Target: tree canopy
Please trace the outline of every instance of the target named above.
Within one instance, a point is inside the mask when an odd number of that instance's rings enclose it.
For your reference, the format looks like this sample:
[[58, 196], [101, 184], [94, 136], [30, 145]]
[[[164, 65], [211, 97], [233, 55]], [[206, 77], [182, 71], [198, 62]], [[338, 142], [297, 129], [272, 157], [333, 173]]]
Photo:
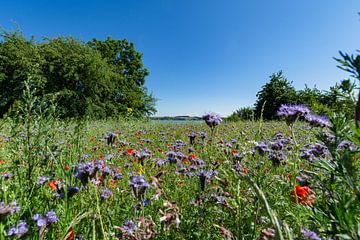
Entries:
[[[325, 115], [329, 116], [333, 113], [344, 113], [348, 119], [354, 118], [354, 112], [356, 101], [354, 93], [356, 88], [356, 84], [348, 79], [343, 80], [328, 89], [330, 90], [321, 91], [315, 87], [309, 88], [306, 84], [304, 89], [297, 90], [293, 87], [291, 82], [286, 79], [281, 71], [271, 75], [269, 83], [268, 81], [257, 94], [257, 100], [254, 108], [248, 107], [241, 108], [233, 112], [227, 119], [228, 121], [249, 120], [256, 118], [258, 119], [262, 116], [266, 120], [272, 120], [277, 119], [276, 113], [281, 104], [304, 104], [310, 108], [314, 114]], [[348, 69], [350, 70], [356, 69], [353, 67]]]
[[270, 81], [263, 86], [261, 90], [257, 94], [257, 100], [255, 104], [255, 113], [259, 118], [262, 113], [262, 118], [271, 120], [276, 118], [276, 112], [282, 103], [296, 103], [296, 90], [291, 84], [283, 75], [282, 71], [279, 72], [270, 76]]
[[146, 91], [145, 80], [149, 73], [142, 63], [142, 53], [135, 50], [134, 44], [124, 40], [117, 40], [110, 38], [103, 40], [94, 39], [87, 42], [68, 37], [45, 38], [39, 43], [32, 38], [28, 41], [19, 31], [14, 32], [2, 32], [0, 44], [0, 91], [0, 117], [15, 110], [21, 104], [25, 81], [30, 81], [32, 88], [36, 89], [35, 94], [44, 101], [56, 100], [58, 114], [64, 118], [81, 118], [87, 116], [95, 118], [101, 118], [125, 114], [129, 108], [135, 116], [146, 116], [155, 112], [155, 98]]

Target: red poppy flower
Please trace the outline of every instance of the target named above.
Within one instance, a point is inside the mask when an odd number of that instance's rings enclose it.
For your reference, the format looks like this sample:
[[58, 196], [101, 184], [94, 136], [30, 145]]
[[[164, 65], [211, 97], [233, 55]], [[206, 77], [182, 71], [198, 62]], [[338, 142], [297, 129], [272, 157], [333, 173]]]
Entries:
[[67, 236], [66, 240], [73, 240], [75, 236], [74, 232], [72, 227], [71, 226], [68, 230], [68, 232], [66, 236]]
[[55, 191], [56, 189], [57, 191], [57, 187], [55, 183], [55, 180], [52, 181], [48, 183], [48, 184], [51, 189]]
[[135, 150], [133, 149], [126, 149], [126, 154], [131, 155], [133, 155], [135, 152]]
[[192, 159], [196, 159], [197, 157], [195, 154], [191, 153], [190, 155], [189, 153], [189, 158]]
[[314, 200], [313, 200], [315, 196], [312, 194], [311, 194], [312, 192], [310, 188], [306, 186], [302, 186], [296, 185], [295, 188], [295, 191], [291, 191], [290, 194], [293, 196], [295, 196], [295, 192], [296, 190], [296, 198], [294, 199], [294, 203], [298, 203], [307, 205], [312, 206], [314, 202]]

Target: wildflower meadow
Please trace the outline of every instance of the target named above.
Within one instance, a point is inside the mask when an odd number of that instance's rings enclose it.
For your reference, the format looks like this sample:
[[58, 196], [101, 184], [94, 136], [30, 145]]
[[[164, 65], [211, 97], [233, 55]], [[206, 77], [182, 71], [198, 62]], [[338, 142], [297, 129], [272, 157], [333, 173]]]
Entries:
[[250, 121], [231, 123], [223, 121], [217, 114], [209, 113], [203, 116], [203, 122], [178, 124], [138, 121], [131, 119], [90, 121], [86, 120], [60, 121], [55, 118], [50, 108], [43, 109], [29, 93], [21, 114], [16, 117], [3, 119], [0, 126], [0, 166], [1, 170], [0, 239], [62, 239], [66, 240], [85, 239], [292, 239], [360, 239], [360, 219], [359, 162], [360, 132], [340, 114], [334, 115], [329, 118], [313, 115], [305, 105], [282, 105], [276, 114], [283, 120], [277, 121]]

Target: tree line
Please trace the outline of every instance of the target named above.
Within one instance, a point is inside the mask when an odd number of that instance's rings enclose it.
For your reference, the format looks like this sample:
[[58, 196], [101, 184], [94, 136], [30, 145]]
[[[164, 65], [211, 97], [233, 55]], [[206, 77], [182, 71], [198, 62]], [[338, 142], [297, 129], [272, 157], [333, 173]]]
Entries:
[[335, 113], [343, 113], [349, 119], [353, 119], [355, 115], [354, 111], [356, 103], [355, 95], [356, 83], [348, 79], [343, 80], [326, 90], [322, 91], [316, 88], [317, 87], [309, 88], [306, 84], [304, 89], [296, 90], [292, 83], [284, 75], [282, 71], [280, 71], [271, 75], [269, 82], [266, 83], [256, 95], [257, 99], [253, 107], [244, 107], [237, 110], [230, 115], [227, 120], [231, 121], [260, 119], [271, 120], [277, 119], [276, 113], [281, 104], [289, 103], [290, 104], [304, 104], [310, 108], [314, 114], [325, 115], [329, 116]]
[[98, 118], [112, 117], [126, 114], [130, 112], [135, 117], [149, 116], [155, 112], [155, 99], [147, 90], [145, 86], [145, 79], [150, 73], [144, 66], [142, 60], [142, 53], [135, 50], [134, 44], [124, 39], [119, 40], [109, 37], [105, 40], [93, 39], [87, 42], [69, 37], [44, 38], [40, 41], [35, 41], [34, 37], [28, 40], [20, 31], [2, 31], [0, 37], [0, 117], [16, 114], [23, 104], [25, 85], [28, 84], [36, 97], [49, 104], [56, 104], [57, 115], [62, 118], [81, 118], [85, 117]]

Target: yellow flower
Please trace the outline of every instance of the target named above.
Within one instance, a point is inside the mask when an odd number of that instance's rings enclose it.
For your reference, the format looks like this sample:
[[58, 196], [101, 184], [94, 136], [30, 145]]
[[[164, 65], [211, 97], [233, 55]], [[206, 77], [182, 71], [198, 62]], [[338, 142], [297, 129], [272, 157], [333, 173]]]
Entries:
[[138, 175], [142, 175], [144, 172], [144, 171], [141, 164], [139, 164], [136, 172], [137, 172]]
[[133, 110], [132, 108], [127, 108], [127, 112], [131, 113]]

